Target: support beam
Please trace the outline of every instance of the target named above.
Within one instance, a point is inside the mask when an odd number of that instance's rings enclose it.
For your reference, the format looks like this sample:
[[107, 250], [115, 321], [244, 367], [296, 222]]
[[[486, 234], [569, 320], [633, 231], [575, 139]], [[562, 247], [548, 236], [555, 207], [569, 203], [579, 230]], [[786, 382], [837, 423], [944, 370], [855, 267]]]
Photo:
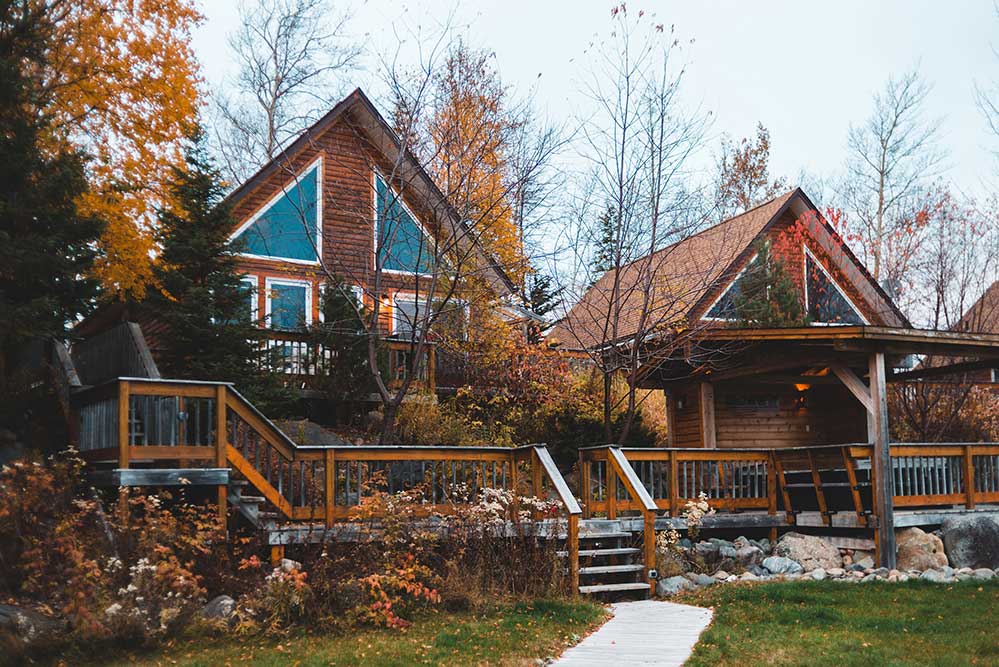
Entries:
[[896, 561], [894, 526], [893, 483], [891, 467], [886, 381], [886, 360], [884, 351], [871, 352], [869, 363], [870, 391], [873, 407], [873, 433], [872, 470], [874, 485], [874, 508], [877, 519], [877, 538], [880, 566], [894, 569]]
[[833, 372], [852, 394], [858, 399], [868, 412], [873, 412], [874, 407], [870, 390], [867, 386], [852, 370], [840, 363], [831, 364], [830, 368]]
[[713, 449], [717, 447], [716, 436], [715, 417], [714, 388], [711, 383], [703, 382], [699, 386], [699, 399], [701, 419], [702, 441], [705, 448]]

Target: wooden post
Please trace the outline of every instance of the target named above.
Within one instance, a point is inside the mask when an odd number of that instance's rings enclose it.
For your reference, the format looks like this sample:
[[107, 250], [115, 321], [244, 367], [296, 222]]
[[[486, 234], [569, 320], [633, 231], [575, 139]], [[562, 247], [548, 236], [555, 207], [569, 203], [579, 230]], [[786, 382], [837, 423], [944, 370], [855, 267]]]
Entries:
[[572, 596], [579, 594], [579, 516], [576, 514], [570, 514], [568, 518], [568, 532], [567, 537], [568, 543], [567, 548], [569, 560], [569, 566]]
[[679, 516], [679, 491], [678, 462], [677, 457], [679, 452], [673, 451], [669, 451], [669, 458], [670, 471], [669, 476], [669, 510], [671, 518]]
[[540, 464], [537, 457], [537, 453], [532, 449], [531, 461], [532, 483], [532, 495], [537, 498], [543, 498], [542, 492], [543, 484], [542, 466]]
[[862, 498], [860, 494], [859, 487], [853, 460], [848, 447], [842, 447], [842, 454], [844, 466], [850, 486], [853, 503], [858, 519], [863, 521], [865, 525], [869, 525], [869, 521], [864, 513]]
[[714, 390], [712, 383], [701, 382], [699, 386], [700, 390], [699, 397], [701, 419], [702, 439], [704, 448], [717, 448], [715, 419]]
[[[130, 386], [127, 380], [118, 380], [118, 402], [117, 406], [118, 430], [118, 469], [128, 469], [130, 462]], [[119, 519], [123, 525], [127, 525], [129, 517], [129, 489], [122, 485], [119, 489]]]
[[645, 570], [644, 574], [650, 587], [650, 595], [654, 596], [656, 592], [656, 581], [649, 577], [649, 571], [655, 568], [656, 561], [655, 550], [656, 537], [655, 536], [655, 512], [647, 510], [643, 512], [643, 551]]
[[119, 380], [118, 385], [118, 467], [124, 469], [129, 467], [130, 443], [130, 386], [128, 380]]
[[664, 389], [664, 394], [666, 406], [667, 432], [667, 446], [671, 448], [676, 447], [675, 439], [676, 421], [675, 399], [672, 390]]
[[825, 497], [820, 474], [815, 464], [812, 452], [808, 449], [807, 455], [813, 486], [815, 490], [816, 498], [822, 520], [825, 525], [830, 525], [831, 519]]
[[[228, 463], [227, 449], [228, 443], [226, 407], [227, 397], [227, 387], [223, 384], [216, 386], [216, 422], [215, 426], [216, 434], [216, 467], [221, 468], [227, 467]], [[228, 489], [226, 485], [219, 485], [217, 490], [218, 498], [218, 510], [220, 521], [225, 522], [227, 518], [227, 497]]]
[[607, 518], [613, 520], [617, 518], [617, 475], [608, 456], [605, 466], [607, 479], [606, 481], [607, 503]]
[[975, 508], [976, 504], [975, 499], [975, 485], [973, 459], [972, 449], [970, 445], [965, 445], [963, 449], [963, 481], [966, 497], [966, 508], [971, 509]]
[[334, 521], [336, 491], [336, 467], [335, 450], [331, 448], [325, 451], [325, 470], [324, 481], [325, 503], [325, 522], [327, 528], [332, 528]]
[[870, 390], [873, 408], [874, 438], [872, 456], [872, 475], [874, 483], [874, 507], [877, 517], [877, 542], [879, 553], [879, 566], [891, 569], [895, 568], [896, 558], [894, 527], [893, 497], [886, 383], [886, 361], [884, 351], [872, 352], [869, 362]]
[[284, 558], [285, 549], [284, 545], [273, 545], [271, 548], [271, 554], [270, 556], [271, 564], [274, 568], [280, 566], [281, 562]]
[[590, 518], [590, 512], [589, 505], [591, 501], [591, 463], [588, 459], [584, 459], [580, 453], [579, 467], [580, 487], [581, 498], [583, 505], [583, 518]]

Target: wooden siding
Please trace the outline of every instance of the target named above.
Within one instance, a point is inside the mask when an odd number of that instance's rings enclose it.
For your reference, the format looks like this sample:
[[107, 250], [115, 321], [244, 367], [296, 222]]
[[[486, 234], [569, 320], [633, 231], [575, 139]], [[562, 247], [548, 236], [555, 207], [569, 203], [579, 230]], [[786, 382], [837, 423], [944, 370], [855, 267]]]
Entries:
[[[347, 114], [317, 136], [299, 153], [286, 159], [285, 165], [240, 199], [234, 210], [238, 226], [260, 211], [285, 184], [322, 154], [321, 206], [321, 228], [323, 264], [346, 284], [363, 287], [369, 308], [374, 290], [375, 217], [373, 180], [376, 169], [384, 175], [392, 174], [393, 167], [370, 142], [361, 126]], [[267, 277], [313, 281], [313, 321], [317, 321], [320, 301], [318, 289], [325, 277], [320, 266], [278, 260], [242, 257], [239, 268], [257, 280], [258, 302], [261, 317], [265, 311]], [[395, 298], [426, 292], [427, 282], [410, 275], [385, 271], [380, 278], [379, 294], [382, 302], [379, 320], [383, 332], [391, 331]], [[433, 229], [436, 212], [402, 192], [402, 200], [426, 228]]]
[[[867, 441], [864, 407], [843, 387], [832, 385], [814, 385], [801, 393], [794, 387], [743, 383], [720, 383], [715, 386], [715, 411], [716, 444], [718, 448], [777, 448]], [[673, 410], [676, 416], [673, 446], [680, 448], [703, 448], [704, 442], [697, 385], [675, 390]]]

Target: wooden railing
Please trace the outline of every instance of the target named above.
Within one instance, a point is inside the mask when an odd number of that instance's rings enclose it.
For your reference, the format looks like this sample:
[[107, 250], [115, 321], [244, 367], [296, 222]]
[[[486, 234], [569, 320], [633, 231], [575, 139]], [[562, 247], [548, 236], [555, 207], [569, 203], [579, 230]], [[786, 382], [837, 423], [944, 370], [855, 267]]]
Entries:
[[[275, 371], [306, 381], [312, 378], [326, 374], [336, 362], [336, 351], [316, 341], [315, 336], [306, 331], [293, 331], [261, 329], [262, 345], [267, 354], [266, 360]], [[383, 338], [380, 343], [384, 353], [389, 387], [396, 387], [401, 385], [411, 367], [410, 356], [414, 353], [413, 346], [409, 341]], [[436, 348], [431, 342], [424, 346], [424, 360], [417, 366], [418, 372], [414, 385], [433, 391], [435, 385], [435, 368]]]
[[[956, 443], [950, 444], [893, 444], [890, 449], [892, 465], [891, 469], [894, 503], [896, 507], [963, 505], [967, 508], [974, 508], [977, 504], [999, 502], [999, 444], [976, 444]], [[871, 452], [870, 446], [852, 446], [849, 455], [868, 469]]]
[[[582, 511], [544, 445], [529, 445], [516, 448], [486, 447], [368, 446], [299, 446], [227, 383], [121, 378], [75, 395], [81, 423], [79, 446], [83, 457], [90, 462], [113, 462], [120, 470], [141, 462], [171, 461], [234, 468], [287, 519], [322, 521], [328, 526], [351, 517], [366, 495], [378, 491], [369, 483], [376, 478], [382, 481], [381, 488], [391, 493], [420, 487], [428, 513], [479, 495], [486, 486], [557, 501], [568, 521], [569, 557], [578, 552], [578, 523]], [[219, 503], [224, 512], [225, 489], [219, 488]]]
[[[624, 483], [621, 471], [613, 464], [617, 452], [658, 509], [676, 518], [687, 503], [703, 494], [718, 513], [752, 511], [774, 515], [784, 512], [787, 523], [795, 523], [797, 514], [803, 511], [817, 511], [825, 524], [831, 525], [833, 515], [846, 512], [855, 513], [860, 526], [877, 525], [872, 499], [876, 482], [871, 471], [872, 446], [864, 444], [839, 445], [757, 450], [617, 448], [612, 445], [580, 449], [580, 473], [584, 515], [603, 514], [612, 519], [623, 513], [645, 511]], [[894, 444], [890, 448], [894, 506], [901, 508], [928, 508], [961, 505], [972, 509], [978, 504], [999, 502], [999, 443], [961, 444]]]
[[[642, 487], [652, 499], [657, 509], [668, 510], [670, 516], [678, 516], [684, 506], [704, 493], [713, 507], [725, 510], [777, 510], [773, 492], [775, 467], [769, 450], [716, 450], [621, 448], [620, 452], [629, 463]], [[615, 518], [619, 511], [640, 510], [618, 484], [620, 474], [607, 466], [613, 446], [580, 449], [580, 464], [583, 500], [590, 512], [606, 512], [609, 518]]]

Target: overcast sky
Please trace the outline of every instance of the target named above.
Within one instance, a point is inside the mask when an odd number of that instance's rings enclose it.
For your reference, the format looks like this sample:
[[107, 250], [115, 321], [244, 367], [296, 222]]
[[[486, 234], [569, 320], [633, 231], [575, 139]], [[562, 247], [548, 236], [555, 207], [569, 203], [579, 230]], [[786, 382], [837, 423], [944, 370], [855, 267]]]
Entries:
[[[942, 117], [944, 145], [950, 152], [946, 177], [967, 193], [987, 193], [996, 166], [984, 121], [974, 103], [974, 85], [999, 80], [999, 62], [991, 49], [999, 47], [999, 22], [992, 1], [982, 0], [863, 2], [859, 1], [813, 2], [788, 1], [720, 2], [688, 1], [629, 3], [629, 11], [654, 11], [659, 22], [674, 25], [685, 46], [687, 101], [713, 112], [712, 141], [703, 159], [708, 161], [722, 132], [738, 138], [752, 134], [758, 120], [771, 131], [771, 172], [794, 179], [801, 169], [828, 178], [842, 170], [848, 125], [861, 122], [870, 112], [872, 94], [882, 86], [889, 75], [917, 66], [933, 87], [927, 106], [928, 115]], [[452, 11], [473, 45], [493, 49], [503, 81], [524, 93], [535, 87], [538, 106], [552, 119], [568, 122], [582, 103], [583, 53], [594, 37], [609, 32], [611, 3], [598, 0], [488, 0], [399, 2], [391, 0], [360, 0], [335, 5], [352, 8], [351, 32], [373, 49], [366, 68], [344, 83], [345, 91], [359, 85], [378, 99], [376, 52], [394, 47], [393, 26], [440, 23]], [[196, 34], [195, 46], [210, 85], [233, 70], [225, 38], [238, 21], [238, 3], [231, 0], [203, 0], [207, 21]]]

